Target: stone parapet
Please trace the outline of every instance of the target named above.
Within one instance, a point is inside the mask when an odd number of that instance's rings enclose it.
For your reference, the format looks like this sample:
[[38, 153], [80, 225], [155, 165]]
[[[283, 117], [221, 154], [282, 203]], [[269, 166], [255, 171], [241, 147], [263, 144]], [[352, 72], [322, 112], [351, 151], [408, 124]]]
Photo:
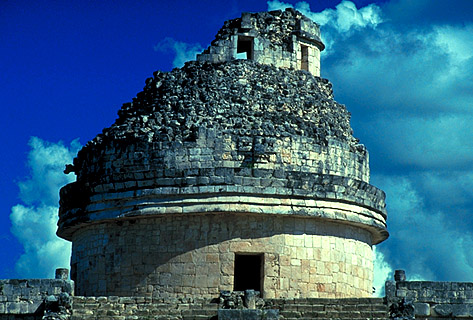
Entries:
[[396, 270], [396, 274], [404, 274], [404, 276], [396, 279], [396, 281], [386, 281], [386, 298], [391, 308], [393, 314], [400, 313], [400, 310], [411, 310], [410, 318], [421, 319], [473, 319], [473, 283], [467, 282], [444, 282], [422, 281], [406, 281], [405, 274], [403, 270]]
[[21, 316], [26, 315], [43, 314], [45, 308], [44, 305], [45, 299], [49, 296], [58, 296], [62, 294], [72, 295], [74, 291], [74, 284], [71, 280], [57, 279], [10, 279], [6, 280], [0, 280], [0, 320], [3, 315], [16, 315]]

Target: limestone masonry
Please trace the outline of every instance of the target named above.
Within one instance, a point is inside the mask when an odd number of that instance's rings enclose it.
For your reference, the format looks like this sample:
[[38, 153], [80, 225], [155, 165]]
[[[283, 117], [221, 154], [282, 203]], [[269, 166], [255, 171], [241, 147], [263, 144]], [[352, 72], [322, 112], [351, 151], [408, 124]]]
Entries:
[[320, 38], [320, 30], [318, 25], [297, 11], [287, 10], [283, 12], [278, 11], [255, 13], [243, 13], [241, 17], [233, 20], [227, 21], [219, 32], [209, 48], [197, 57], [197, 61], [207, 61], [215, 63], [231, 61], [237, 58], [249, 59], [260, 63], [280, 67], [306, 70], [316, 76], [320, 76], [320, 53], [325, 47]]
[[[0, 283], [0, 319], [314, 319], [410, 319], [414, 317], [448, 317], [449, 310], [458, 317], [469, 316], [469, 293], [462, 296], [464, 309], [458, 309], [450, 294], [431, 300], [429, 283], [405, 282], [406, 278], [387, 283], [386, 298], [372, 298], [373, 262], [372, 246], [387, 239], [385, 193], [369, 184], [369, 161], [367, 149], [353, 136], [348, 110], [333, 99], [331, 84], [320, 76], [320, 52], [324, 49], [318, 25], [293, 9], [258, 13], [243, 13], [241, 17], [226, 22], [208, 49], [184, 66], [165, 73], [156, 71], [136, 98], [122, 106], [115, 122], [80, 150], [73, 163], [66, 166], [66, 173], [75, 173], [78, 179], [61, 189], [57, 235], [72, 242], [71, 281], [60, 275], [58, 280], [6, 280]], [[450, 291], [471, 288], [470, 283], [449, 286]]]
[[[260, 292], [263, 298], [310, 298], [366, 297], [371, 295], [373, 266], [371, 246], [387, 238], [384, 193], [369, 184], [368, 152], [352, 135], [347, 109], [334, 101], [330, 84], [307, 71], [262, 64], [279, 51], [300, 66], [296, 51], [311, 39], [323, 47], [318, 37], [318, 27], [295, 11], [249, 14], [225, 24], [209, 52], [221, 52], [223, 60], [205, 61], [206, 52], [198, 60], [168, 73], [155, 72], [133, 102], [123, 106], [115, 123], [83, 148], [69, 169], [77, 174], [77, 181], [62, 188], [58, 235], [73, 242], [71, 276], [76, 285], [76, 294], [87, 296], [109, 295], [150, 297], [164, 301], [177, 298], [214, 298], [223, 290], [253, 289]], [[238, 55], [241, 38], [248, 42], [250, 57], [230, 60], [230, 53]], [[281, 37], [278, 41], [271, 41], [279, 28]], [[309, 55], [309, 65], [319, 57]]]

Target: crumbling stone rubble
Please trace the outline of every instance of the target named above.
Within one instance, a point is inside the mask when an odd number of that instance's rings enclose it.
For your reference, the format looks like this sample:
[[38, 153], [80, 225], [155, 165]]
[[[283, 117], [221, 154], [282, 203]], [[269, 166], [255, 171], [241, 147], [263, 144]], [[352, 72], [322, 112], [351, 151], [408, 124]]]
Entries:
[[160, 141], [171, 142], [195, 141], [200, 128], [211, 128], [223, 134], [230, 134], [240, 137], [241, 142], [253, 136], [273, 138], [297, 135], [309, 137], [322, 145], [327, 145], [331, 138], [350, 144], [354, 149], [358, 147], [358, 140], [353, 137], [349, 122], [350, 115], [344, 106], [334, 101], [331, 85], [327, 80], [316, 77], [307, 72], [282, 69], [260, 64], [250, 60], [235, 60], [235, 61], [217, 64], [189, 62], [181, 69], [175, 69], [169, 73], [155, 72], [153, 78], [148, 78], [144, 88], [131, 103], [124, 104], [118, 113], [119, 117], [114, 124], [88, 143], [79, 153], [74, 162], [74, 167], [69, 167], [68, 171], [73, 171], [79, 175], [93, 169], [87, 161], [88, 154], [96, 155], [103, 152], [107, 144], [126, 145], [136, 142], [150, 143]]

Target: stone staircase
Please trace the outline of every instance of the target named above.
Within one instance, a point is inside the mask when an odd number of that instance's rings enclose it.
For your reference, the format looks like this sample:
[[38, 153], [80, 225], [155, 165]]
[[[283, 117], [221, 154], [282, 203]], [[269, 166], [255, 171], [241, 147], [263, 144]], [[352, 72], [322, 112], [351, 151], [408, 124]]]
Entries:
[[[177, 304], [151, 303], [136, 298], [100, 297], [74, 297], [74, 304], [71, 320], [173, 320], [218, 320], [218, 303], [181, 303]], [[266, 308], [279, 310], [279, 320], [339, 319], [370, 320], [388, 320], [388, 308], [383, 298], [364, 298], [330, 299], [308, 298], [306, 299], [271, 299], [265, 300]], [[239, 318], [234, 320], [252, 320]]]
[[280, 320], [336, 319], [375, 320], [384, 320], [389, 319], [388, 314], [388, 308], [383, 298], [359, 298], [355, 299], [310, 299], [280, 300], [280, 306], [276, 300], [274, 306], [280, 310]]

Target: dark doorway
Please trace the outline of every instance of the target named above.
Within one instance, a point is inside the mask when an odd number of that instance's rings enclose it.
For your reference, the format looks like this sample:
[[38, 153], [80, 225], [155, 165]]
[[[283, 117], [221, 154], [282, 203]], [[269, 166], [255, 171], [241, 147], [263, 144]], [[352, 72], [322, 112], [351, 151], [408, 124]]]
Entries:
[[301, 46], [301, 70], [305, 70], [308, 71], [309, 69], [309, 59], [308, 46], [302, 45]]
[[246, 54], [246, 59], [251, 60], [253, 60], [253, 38], [251, 37], [240, 36], [238, 37], [237, 50], [237, 54], [247, 53]]
[[261, 293], [262, 293], [263, 265], [263, 255], [261, 254], [252, 255], [244, 254], [235, 254], [234, 284], [234, 291], [243, 291], [248, 289], [252, 289]]

